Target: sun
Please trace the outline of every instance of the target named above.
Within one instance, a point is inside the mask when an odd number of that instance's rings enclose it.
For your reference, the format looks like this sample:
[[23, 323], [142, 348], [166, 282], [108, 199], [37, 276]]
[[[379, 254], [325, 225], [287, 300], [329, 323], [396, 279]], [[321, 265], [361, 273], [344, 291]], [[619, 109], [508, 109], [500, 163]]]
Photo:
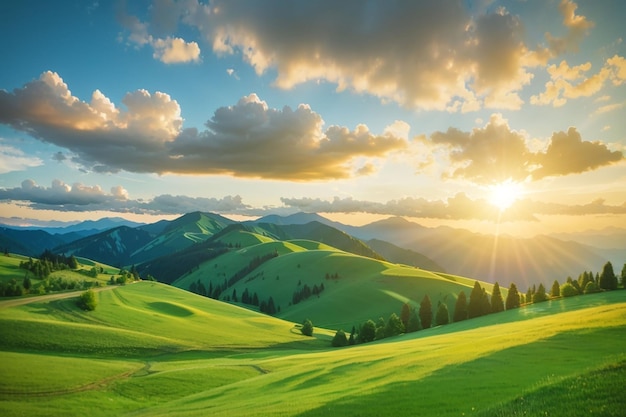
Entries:
[[497, 184], [489, 187], [490, 195], [488, 201], [501, 211], [504, 211], [513, 205], [513, 203], [521, 197], [523, 193], [523, 189], [522, 184], [509, 180]]

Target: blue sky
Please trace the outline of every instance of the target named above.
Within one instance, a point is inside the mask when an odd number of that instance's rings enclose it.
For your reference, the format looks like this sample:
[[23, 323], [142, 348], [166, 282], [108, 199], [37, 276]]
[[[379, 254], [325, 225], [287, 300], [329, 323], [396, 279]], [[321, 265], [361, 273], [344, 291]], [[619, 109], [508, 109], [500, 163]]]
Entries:
[[618, 0], [390, 2], [376, 1], [317, 2], [157, 0], [153, 1], [19, 1], [0, 5], [0, 31], [6, 40], [0, 47], [5, 64], [0, 72], [0, 216], [6, 224], [56, 220], [68, 221], [111, 216], [145, 219], [176, 216], [194, 210], [211, 211], [234, 217], [314, 211], [354, 224], [397, 214], [431, 225], [446, 224], [484, 231], [503, 230], [512, 233], [535, 233], [626, 225], [626, 126], [623, 122], [626, 99], [626, 47], [623, 42], [626, 5]]

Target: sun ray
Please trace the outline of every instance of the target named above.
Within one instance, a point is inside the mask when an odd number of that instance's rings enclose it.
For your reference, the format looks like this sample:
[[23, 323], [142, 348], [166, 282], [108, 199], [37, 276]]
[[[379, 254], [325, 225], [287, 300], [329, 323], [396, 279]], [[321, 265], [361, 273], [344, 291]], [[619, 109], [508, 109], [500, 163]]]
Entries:
[[521, 183], [512, 181], [510, 179], [503, 182], [490, 186], [489, 189], [490, 195], [488, 201], [502, 212], [506, 210], [514, 204], [523, 194], [523, 187]]

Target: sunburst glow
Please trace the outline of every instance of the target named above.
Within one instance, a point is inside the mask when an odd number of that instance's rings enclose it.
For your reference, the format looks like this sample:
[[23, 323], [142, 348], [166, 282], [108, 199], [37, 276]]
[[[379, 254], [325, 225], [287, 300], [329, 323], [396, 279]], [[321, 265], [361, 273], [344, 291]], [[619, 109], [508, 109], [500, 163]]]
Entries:
[[523, 190], [522, 184], [508, 179], [507, 181], [494, 185], [489, 188], [490, 193], [489, 202], [501, 211], [504, 211], [510, 207], [522, 196]]

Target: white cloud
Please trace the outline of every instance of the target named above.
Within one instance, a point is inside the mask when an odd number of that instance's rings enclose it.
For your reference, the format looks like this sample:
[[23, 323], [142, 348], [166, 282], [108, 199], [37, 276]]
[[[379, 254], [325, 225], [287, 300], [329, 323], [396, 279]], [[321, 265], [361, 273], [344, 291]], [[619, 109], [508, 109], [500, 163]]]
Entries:
[[8, 145], [3, 144], [0, 139], [0, 174], [16, 171], [22, 171], [32, 167], [40, 166], [44, 162], [39, 158], [26, 156], [23, 151]]
[[168, 38], [153, 40], [151, 43], [154, 49], [153, 57], [166, 64], [175, 63], [196, 62], [200, 60], [200, 50], [199, 45], [195, 42], [187, 42], [180, 38]]

